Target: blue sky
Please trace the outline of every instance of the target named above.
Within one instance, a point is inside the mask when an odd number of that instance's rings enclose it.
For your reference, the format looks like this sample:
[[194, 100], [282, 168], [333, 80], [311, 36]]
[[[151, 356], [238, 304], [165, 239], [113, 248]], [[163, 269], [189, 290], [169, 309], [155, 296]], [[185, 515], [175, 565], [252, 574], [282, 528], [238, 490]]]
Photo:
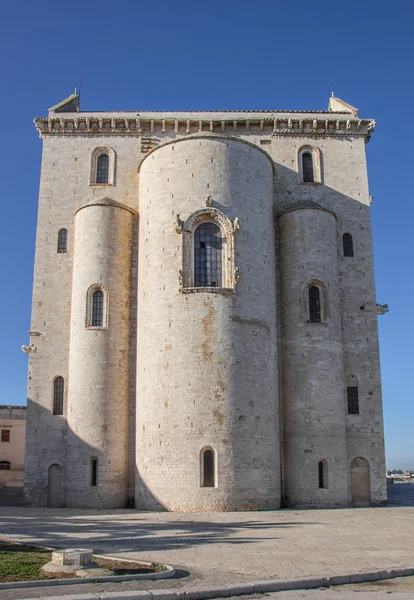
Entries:
[[414, 217], [412, 184], [413, 154], [408, 128], [411, 120], [413, 91], [413, 39], [414, 3], [404, 0], [388, 3], [369, 0], [334, 3], [328, 0], [284, 2], [277, 1], [213, 0], [208, 3], [194, 1], [86, 0], [72, 0], [69, 4], [46, 0], [17, 0], [3, 3], [0, 42], [2, 141], [0, 168], [3, 193], [0, 244], [1, 317], [0, 404], [26, 404], [27, 357], [20, 350], [21, 344], [28, 343], [41, 144], [31, 120], [36, 116], [45, 116], [48, 108], [70, 94], [77, 85], [82, 71], [82, 110], [239, 109], [326, 109], [330, 90], [359, 109], [361, 116], [377, 119], [377, 128], [367, 149], [370, 181], [378, 301], [390, 304], [390, 313], [379, 319], [387, 454], [389, 466], [414, 467], [414, 404], [412, 375], [414, 328], [413, 275], [414, 237], [411, 230]]

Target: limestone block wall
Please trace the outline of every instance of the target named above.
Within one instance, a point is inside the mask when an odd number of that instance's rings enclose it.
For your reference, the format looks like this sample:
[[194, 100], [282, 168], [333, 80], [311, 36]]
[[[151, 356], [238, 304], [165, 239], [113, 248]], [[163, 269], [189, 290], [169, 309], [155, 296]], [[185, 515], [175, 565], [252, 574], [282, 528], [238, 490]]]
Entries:
[[[134, 480], [137, 475], [137, 506], [172, 507], [167, 481], [174, 472], [187, 490], [199, 476], [198, 439], [216, 437], [221, 440], [217, 450], [219, 489], [200, 491], [193, 505], [228, 509], [237, 495], [244, 507], [266, 505], [270, 496], [279, 502], [280, 486], [274, 489], [273, 471], [285, 466], [286, 431], [277, 422], [277, 366], [271, 367], [270, 353], [274, 353], [274, 365], [278, 365], [278, 345], [283, 342], [283, 320], [269, 316], [277, 300], [282, 300], [276, 278], [284, 275], [280, 264], [274, 265], [274, 234], [270, 230], [272, 204], [276, 214], [312, 200], [335, 214], [344, 379], [340, 384], [346, 425], [348, 498], [351, 502], [349, 467], [355, 457], [365, 458], [370, 464], [371, 502], [380, 503], [385, 499], [385, 471], [381, 395], [368, 185], [363, 127], [346, 113], [232, 112], [137, 113], [60, 113], [56, 121], [52, 118], [44, 133], [34, 280], [31, 342], [34, 347], [29, 357], [28, 410], [26, 468], [26, 501], [39, 506], [47, 502], [48, 467], [59, 463], [66, 486], [65, 469], [78, 456], [75, 441], [67, 442], [70, 331], [75, 225], [74, 212], [85, 204], [107, 197], [140, 212], [140, 242], [136, 219], [132, 219], [130, 287], [128, 406], [129, 498], [133, 499]], [[240, 229], [235, 235], [235, 261], [240, 277], [235, 293], [179, 293], [183, 235], [175, 232], [177, 213], [181, 221], [206, 204], [208, 195], [213, 206], [231, 220], [240, 218]], [[321, 182], [305, 185], [300, 182], [298, 156], [302, 146], [318, 148], [321, 158]], [[90, 176], [92, 154], [99, 148], [109, 148], [115, 164], [110, 185], [93, 183]], [[59, 374], [65, 381], [64, 415], [52, 416], [53, 378]], [[346, 386], [358, 384], [360, 415], [346, 415]], [[351, 232], [354, 242], [354, 258], [342, 256], [342, 233]], [[58, 230], [64, 226], [68, 231], [68, 250], [64, 255], [56, 252]], [[145, 424], [151, 396], [156, 398], [160, 420]], [[202, 390], [200, 404], [189, 402], [185, 381]], [[178, 450], [164, 466], [161, 448], [164, 443]], [[134, 446], [136, 397], [145, 399], [138, 409], [137, 453]], [[253, 501], [249, 490], [265, 481], [264, 493]], [[274, 173], [272, 185], [265, 164], [270, 164], [261, 150], [266, 150], [273, 162]], [[314, 502], [312, 478], [308, 496], [303, 492], [303, 506]], [[274, 441], [269, 442], [270, 426], [261, 430], [262, 422], [273, 420]], [[143, 385], [136, 396], [135, 361]], [[89, 441], [81, 442], [82, 461], [89, 451]], [[252, 484], [243, 487], [241, 480], [246, 468]], [[83, 501], [72, 486], [72, 505]], [[157, 437], [154, 429], [165, 425], [166, 437]], [[153, 473], [149, 473], [153, 458], [162, 462]], [[224, 357], [220, 365], [213, 360], [215, 350]], [[147, 438], [142, 437], [144, 424], [153, 431]], [[137, 268], [138, 252], [141, 260], [139, 290]], [[139, 479], [148, 475], [151, 480], [147, 487]], [[178, 508], [188, 501], [176, 495]], [[137, 317], [141, 319], [137, 350]], [[284, 439], [279, 460], [279, 435]], [[329, 121], [325, 136], [319, 128]], [[174, 141], [175, 150], [161, 144]], [[152, 378], [144, 374], [148, 362]], [[118, 499], [123, 507], [125, 500], [123, 491]], [[203, 347], [203, 335], [212, 342]], [[260, 406], [252, 394], [264, 399]], [[159, 161], [159, 171], [149, 168]], [[271, 408], [271, 388], [276, 399]], [[185, 346], [190, 332], [191, 349]], [[156, 452], [154, 439], [162, 444]], [[183, 475], [182, 463], [190, 465]], [[224, 454], [228, 463], [219, 465]], [[141, 172], [137, 167], [144, 156]]]
[[[129, 376], [130, 372], [129, 351], [131, 275], [131, 242], [133, 211], [111, 200], [100, 200], [87, 204], [76, 212], [75, 249], [72, 294], [72, 310], [70, 344], [68, 412], [67, 416], [68, 428], [65, 505], [69, 507], [97, 507], [112, 508], [126, 506], [128, 485], [128, 449], [129, 445], [128, 420]], [[91, 319], [92, 295], [98, 289], [104, 292], [103, 326], [93, 326]], [[97, 478], [93, 483], [92, 460], [97, 460]]]
[[[348, 471], [347, 466], [342, 341], [337, 252], [336, 219], [330, 212], [318, 209], [298, 209], [283, 213], [278, 219], [280, 282], [282, 392], [284, 424], [284, 501], [287, 506], [331, 507], [348, 506]], [[308, 286], [316, 286], [320, 294], [321, 322], [310, 322]], [[321, 460], [327, 465], [323, 486], [320, 487], [318, 465]]]
[[[280, 506], [280, 480], [276, 324], [276, 298], [272, 179], [272, 165], [264, 153], [248, 144], [218, 137], [200, 136], [168, 144], [158, 148], [143, 161], [140, 172], [140, 239], [138, 289], [137, 464], [136, 506], [140, 509], [212, 510], [274, 509]], [[239, 219], [240, 229], [234, 234], [235, 264], [241, 271], [235, 291], [180, 290], [180, 272], [183, 268], [183, 233], [176, 232], [176, 216], [185, 221], [192, 213], [205, 207], [206, 201], [232, 221]], [[204, 447], [214, 448], [217, 460], [217, 488], [201, 487], [200, 453]]]

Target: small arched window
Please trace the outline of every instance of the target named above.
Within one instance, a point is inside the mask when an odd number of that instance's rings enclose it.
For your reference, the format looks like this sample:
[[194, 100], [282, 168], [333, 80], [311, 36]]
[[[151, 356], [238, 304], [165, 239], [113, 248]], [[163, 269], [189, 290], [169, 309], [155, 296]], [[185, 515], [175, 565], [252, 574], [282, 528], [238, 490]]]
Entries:
[[96, 173], [96, 184], [107, 184], [109, 177], [109, 158], [108, 154], [102, 154], [97, 158]]
[[92, 326], [101, 327], [103, 326], [104, 308], [104, 295], [102, 290], [97, 290], [93, 293], [92, 300], [92, 323], [91, 321]]
[[67, 230], [63, 228], [59, 230], [58, 235], [57, 253], [66, 253], [67, 251], [67, 234], [68, 234]]
[[319, 288], [315, 286], [311, 286], [308, 291], [309, 297], [309, 319], [310, 323], [321, 323], [321, 309], [320, 296], [320, 292]]
[[349, 233], [344, 233], [343, 236], [343, 256], [346, 257], [352, 257], [354, 256], [353, 243], [353, 239], [351, 234]]
[[202, 453], [202, 487], [216, 487], [215, 460], [215, 452], [211, 449], [205, 449]]
[[10, 467], [11, 465], [9, 461], [0, 461], [0, 470], [10, 470]]
[[314, 175], [314, 171], [313, 158], [311, 152], [304, 152], [302, 155], [302, 165], [303, 183], [313, 183], [315, 180]]
[[321, 460], [318, 464], [318, 478], [319, 488], [321, 489], [328, 488], [328, 465], [326, 461], [325, 460]]
[[210, 222], [204, 222], [197, 227], [194, 234], [194, 287], [222, 287], [222, 257], [223, 241], [221, 231], [217, 224]]
[[53, 386], [53, 415], [63, 415], [64, 390], [64, 381], [63, 377], [59, 376], [55, 378]]
[[98, 459], [96, 458], [92, 458], [91, 463], [91, 486], [97, 486], [98, 472]]

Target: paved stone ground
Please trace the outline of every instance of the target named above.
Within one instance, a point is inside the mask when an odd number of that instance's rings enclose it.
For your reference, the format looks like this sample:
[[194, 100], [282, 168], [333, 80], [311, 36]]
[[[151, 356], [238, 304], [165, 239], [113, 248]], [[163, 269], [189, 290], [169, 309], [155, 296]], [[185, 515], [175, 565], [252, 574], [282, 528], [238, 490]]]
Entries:
[[[93, 548], [95, 553], [104, 553], [116, 556], [169, 563], [179, 568], [177, 579], [155, 582], [132, 582], [105, 584], [89, 584], [48, 588], [34, 588], [23, 590], [2, 590], [1, 600], [14, 600], [31, 597], [36, 598], [62, 594], [77, 594], [89, 592], [174, 587], [189, 589], [196, 587], [211, 587], [262, 580], [311, 577], [363, 572], [402, 567], [414, 567], [414, 506], [393, 506], [380, 508], [325, 510], [284, 510], [272, 512], [212, 513], [187, 514], [183, 513], [142, 513], [131, 510], [103, 511], [59, 509], [32, 509], [20, 507], [2, 507], [0, 518], [1, 536], [13, 540], [59, 547], [81, 546]], [[394, 501], [397, 505], [400, 486], [395, 485]], [[404, 494], [411, 494], [404, 486]], [[414, 486], [410, 486], [413, 498]]]

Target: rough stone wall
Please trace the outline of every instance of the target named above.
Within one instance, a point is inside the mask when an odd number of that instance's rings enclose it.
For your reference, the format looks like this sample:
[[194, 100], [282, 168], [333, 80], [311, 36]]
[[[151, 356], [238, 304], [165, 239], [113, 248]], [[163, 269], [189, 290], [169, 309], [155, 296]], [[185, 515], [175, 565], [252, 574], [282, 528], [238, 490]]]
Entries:
[[[224, 138], [230, 136], [248, 141], [268, 152], [274, 162], [274, 209], [277, 214], [289, 207], [311, 200], [336, 213], [336, 223], [343, 348], [343, 404], [346, 413], [346, 385], [359, 384], [360, 415], [347, 415], [348, 470], [353, 457], [367, 458], [371, 469], [371, 496], [374, 503], [384, 502], [386, 493], [381, 396], [369, 201], [364, 140], [352, 134], [327, 137], [292, 128], [281, 135], [272, 135], [273, 121], [241, 123], [239, 119], [255, 117], [255, 113], [194, 113], [140, 113], [155, 121], [142, 123], [142, 133], [137, 130], [121, 135], [100, 131], [93, 134], [62, 135], [58, 132], [44, 136], [37, 234], [31, 331], [40, 333], [30, 337], [34, 347], [29, 357], [28, 412], [26, 464], [26, 498], [29, 503], [46, 505], [47, 469], [54, 462], [66, 466], [66, 430], [70, 325], [73, 266], [74, 211], [86, 203], [106, 196], [140, 211], [138, 163], [148, 149], [169, 140], [186, 138], [199, 132], [198, 119], [204, 119], [204, 128]], [[249, 308], [250, 296], [240, 308], [242, 286], [247, 282], [244, 265], [256, 276], [259, 263], [246, 248], [261, 247], [241, 229], [236, 238], [236, 253], [244, 247], [241, 261], [236, 254], [236, 264], [240, 269], [240, 279], [234, 300], [209, 293], [208, 307], [203, 304], [200, 294], [181, 299], [186, 307], [191, 302], [196, 311], [184, 313], [190, 322], [202, 320], [210, 310], [218, 310], [212, 333], [219, 336], [233, 317], [257, 312], [256, 299]], [[90, 160], [93, 149], [104, 146], [113, 148], [116, 158], [114, 185], [90, 185]], [[322, 159], [322, 184], [299, 184], [297, 152], [304, 144], [320, 148]], [[130, 378], [129, 455], [129, 487], [131, 496], [135, 473], [133, 448], [136, 383], [132, 374]], [[166, 257], [175, 270], [169, 276], [178, 284], [178, 271], [180, 267], [181, 237], [174, 232], [171, 246], [165, 246], [161, 261], [153, 266], [155, 274]], [[53, 379], [57, 374], [65, 378], [64, 417], [52, 416]], [[138, 236], [134, 234], [132, 241], [133, 262], [131, 271], [132, 307], [136, 301]], [[135, 311], [130, 320], [130, 370], [133, 371], [136, 358], [136, 323]], [[237, 344], [237, 328], [233, 325], [230, 332], [242, 365], [251, 351], [248, 343]], [[353, 235], [355, 257], [342, 257], [342, 234], [346, 231]], [[232, 218], [240, 200], [230, 194], [217, 206]], [[56, 253], [57, 233], [62, 226], [68, 229], [68, 253]], [[183, 214], [200, 207], [200, 199], [183, 197], [176, 200]], [[177, 182], [177, 189], [193, 189], [194, 194], [202, 195], [198, 183], [188, 182], [189, 171], [183, 170], [183, 182]], [[203, 173], [200, 180], [217, 175], [205, 161], [198, 164], [196, 173]], [[306, 113], [277, 113], [287, 127], [290, 117], [310, 118]], [[243, 177], [231, 179], [231, 185], [242, 194], [247, 189]], [[110, 120], [122, 119], [137, 113], [98, 113]], [[155, 243], [157, 217], [151, 217], [150, 244]], [[163, 205], [153, 196], [151, 210], [163, 214]], [[256, 386], [263, 383], [251, 370], [246, 374]], [[310, 119], [325, 120], [332, 113], [311, 114]], [[229, 396], [236, 405], [239, 386], [235, 385]], [[145, 355], [138, 354], [138, 369], [145, 367]], [[74, 113], [73, 117], [93, 118], [94, 113]], [[276, 488], [271, 500], [278, 500], [279, 483], [271, 482]], [[143, 465], [146, 458], [138, 450], [137, 465]], [[241, 331], [253, 326], [244, 321], [238, 325]], [[139, 242], [139, 253], [145, 252], [145, 238]], [[349, 119], [349, 114], [335, 114], [336, 119]], [[217, 197], [226, 192], [218, 182]], [[256, 210], [256, 203], [248, 200], [249, 210]], [[248, 432], [248, 414], [243, 407], [240, 416], [245, 415]], [[275, 466], [275, 479], [279, 479], [279, 466]], [[258, 328], [258, 337], [265, 336], [263, 328]], [[228, 495], [220, 506], [229, 506]], [[270, 262], [274, 259], [269, 249], [267, 257]], [[231, 174], [231, 163], [223, 170]], [[175, 191], [165, 189], [166, 198]], [[255, 190], [251, 190], [250, 198], [257, 198]], [[275, 440], [280, 433], [275, 425]], [[182, 460], [189, 459], [183, 450]], [[314, 498], [313, 487], [308, 496]], [[260, 351], [267, 352], [263, 343]], [[147, 227], [144, 221], [141, 232]], [[348, 472], [349, 502], [350, 481]], [[152, 160], [149, 156], [143, 164]]]
[[[275, 256], [272, 211], [272, 167], [268, 158], [258, 149], [237, 141], [201, 137], [167, 145], [156, 150], [143, 162], [140, 174], [140, 241], [138, 289], [137, 487], [136, 508], [180, 510], [232, 510], [278, 508], [280, 501], [279, 445], [277, 420], [278, 400], [277, 388]], [[208, 195], [214, 207], [233, 220], [239, 218], [240, 230], [235, 233], [236, 266], [240, 265], [240, 279], [234, 291], [213, 293], [199, 288], [190, 293], [180, 293], [179, 271], [182, 267], [182, 236], [175, 231], [175, 217], [178, 213], [183, 220], [204, 207]], [[200, 487], [200, 452], [205, 446], [214, 448], [217, 458], [218, 486], [212, 488]]]

